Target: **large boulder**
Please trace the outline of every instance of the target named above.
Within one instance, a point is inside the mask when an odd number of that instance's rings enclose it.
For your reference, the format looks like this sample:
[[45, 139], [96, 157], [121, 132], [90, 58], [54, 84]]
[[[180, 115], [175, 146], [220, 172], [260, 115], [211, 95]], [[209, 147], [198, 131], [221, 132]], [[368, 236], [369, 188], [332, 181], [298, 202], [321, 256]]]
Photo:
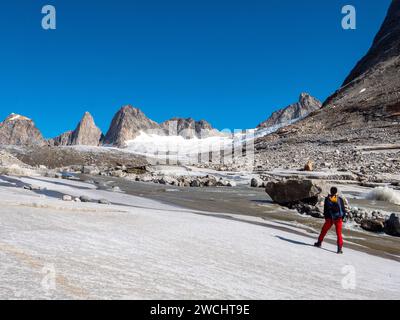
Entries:
[[313, 171], [314, 165], [314, 163], [310, 160], [305, 164], [304, 169], [304, 171]]
[[387, 221], [386, 221], [384, 230], [386, 234], [399, 237], [400, 235], [400, 214], [397, 214], [393, 213]]
[[367, 231], [376, 232], [383, 232], [384, 230], [384, 221], [383, 221], [379, 219], [373, 220], [375, 219], [363, 219], [361, 222], [361, 228]]
[[278, 181], [268, 182], [266, 188], [266, 192], [271, 198], [275, 202], [282, 205], [287, 205], [294, 204], [300, 202], [309, 204], [314, 206], [319, 202], [320, 198], [324, 193], [328, 194], [328, 189], [326, 185], [321, 181], [311, 180], [284, 180], [282, 181]]
[[252, 178], [250, 183], [251, 187], [255, 188], [262, 187], [264, 183], [263, 180], [257, 177], [253, 178]]

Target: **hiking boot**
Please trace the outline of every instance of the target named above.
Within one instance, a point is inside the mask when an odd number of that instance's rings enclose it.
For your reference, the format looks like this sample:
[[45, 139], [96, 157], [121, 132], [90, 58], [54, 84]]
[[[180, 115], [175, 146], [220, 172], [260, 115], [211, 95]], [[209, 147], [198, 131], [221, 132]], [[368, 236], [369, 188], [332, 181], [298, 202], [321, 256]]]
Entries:
[[315, 244], [314, 242], [314, 247], [321, 248], [322, 243], [320, 242], [316, 242]]
[[343, 254], [342, 247], [340, 247], [338, 246], [337, 254]]

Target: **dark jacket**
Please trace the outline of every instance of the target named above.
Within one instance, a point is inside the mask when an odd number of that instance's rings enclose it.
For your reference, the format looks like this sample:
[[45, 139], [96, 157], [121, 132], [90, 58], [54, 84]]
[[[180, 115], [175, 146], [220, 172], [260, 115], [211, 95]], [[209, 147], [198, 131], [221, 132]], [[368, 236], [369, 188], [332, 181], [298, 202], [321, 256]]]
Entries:
[[342, 197], [338, 197], [338, 201], [336, 203], [331, 201], [329, 196], [328, 195], [325, 199], [324, 208], [324, 217], [327, 219], [331, 219], [335, 220], [343, 218], [345, 218], [346, 214], [346, 208], [344, 199]]

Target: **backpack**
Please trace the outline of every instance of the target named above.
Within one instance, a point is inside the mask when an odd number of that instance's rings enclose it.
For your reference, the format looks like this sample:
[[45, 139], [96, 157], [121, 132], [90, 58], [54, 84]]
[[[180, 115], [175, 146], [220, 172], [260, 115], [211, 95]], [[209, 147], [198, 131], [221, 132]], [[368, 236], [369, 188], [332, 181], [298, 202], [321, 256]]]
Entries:
[[342, 211], [342, 208], [341, 203], [343, 200], [339, 197], [337, 197], [337, 201], [335, 202], [331, 201], [330, 197], [329, 195], [326, 199], [327, 210], [328, 215], [334, 220], [336, 220], [342, 218], [343, 218], [344, 214]]

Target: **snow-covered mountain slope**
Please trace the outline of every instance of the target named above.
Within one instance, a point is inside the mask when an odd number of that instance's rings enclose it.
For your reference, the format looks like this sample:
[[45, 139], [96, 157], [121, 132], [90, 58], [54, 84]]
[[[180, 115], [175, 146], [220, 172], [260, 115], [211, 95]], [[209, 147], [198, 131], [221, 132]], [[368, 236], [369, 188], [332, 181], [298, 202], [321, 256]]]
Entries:
[[[323, 250], [310, 247], [311, 238], [271, 228], [263, 219], [193, 211], [162, 204], [154, 201], [128, 195], [95, 190], [92, 185], [76, 182], [43, 178], [38, 179], [24, 178], [24, 182], [46, 187], [49, 196], [39, 195], [15, 186], [3, 179], [0, 186], [1, 224], [0, 243], [0, 298], [7, 299], [19, 298], [138, 299], [285, 299], [400, 299], [400, 284], [399, 263], [347, 249], [343, 256], [334, 254], [334, 246], [327, 244]], [[108, 206], [91, 203], [63, 202], [57, 198], [64, 193], [75, 195], [87, 195], [94, 198], [106, 198], [115, 204]]]
[[195, 156], [202, 153], [213, 152], [224, 150], [231, 152], [232, 148], [237, 148], [247, 144], [252, 143], [257, 138], [265, 136], [274, 132], [285, 126], [290, 125], [302, 119], [298, 118], [276, 125], [269, 127], [254, 129], [250, 129], [243, 131], [239, 130], [233, 133], [222, 131], [220, 136], [212, 136], [201, 139], [195, 137], [190, 139], [186, 139], [182, 136], [150, 134], [142, 131], [139, 136], [132, 140], [126, 141], [127, 151], [140, 155], [156, 157], [159, 156], [164, 158], [169, 155], [177, 156], [176, 159], [182, 161], [190, 161]]

